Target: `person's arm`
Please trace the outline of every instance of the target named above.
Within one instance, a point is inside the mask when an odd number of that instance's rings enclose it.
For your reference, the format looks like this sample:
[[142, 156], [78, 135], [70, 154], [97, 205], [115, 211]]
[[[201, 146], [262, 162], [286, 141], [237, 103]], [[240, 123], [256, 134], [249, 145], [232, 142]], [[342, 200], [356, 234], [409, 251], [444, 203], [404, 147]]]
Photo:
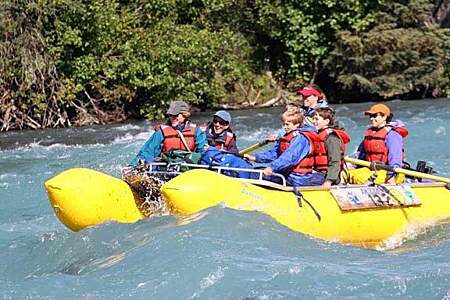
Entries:
[[136, 156], [130, 163], [131, 166], [135, 166], [138, 164], [139, 160], [144, 160], [142, 161], [150, 162], [152, 161], [161, 154], [161, 153], [163, 138], [162, 132], [159, 130], [155, 132], [152, 135], [146, 142], [142, 147]]
[[325, 141], [325, 145], [327, 150], [328, 162], [327, 174], [325, 180], [329, 181], [333, 184], [339, 183], [341, 167], [341, 140], [334, 134], [330, 134], [328, 138]]
[[306, 137], [301, 134], [292, 139], [288, 148], [288, 149], [284, 152], [275, 160], [270, 164], [270, 166], [274, 172], [279, 172], [288, 168], [294, 166], [304, 158], [310, 151], [310, 146], [309, 142]]
[[[391, 130], [386, 137], [386, 145], [388, 149], [388, 165], [395, 167], [402, 167], [403, 161], [403, 139], [399, 133]], [[388, 178], [389, 183], [394, 183], [394, 179], [396, 174], [395, 172], [387, 172]]]
[[278, 155], [279, 141], [277, 141], [269, 150], [263, 151], [255, 154], [254, 157], [256, 162], [259, 163], [269, 163], [277, 159]]
[[207, 143], [207, 139], [205, 131], [202, 130], [198, 127], [196, 127], [194, 136], [195, 142], [195, 152], [201, 152], [204, 150]]

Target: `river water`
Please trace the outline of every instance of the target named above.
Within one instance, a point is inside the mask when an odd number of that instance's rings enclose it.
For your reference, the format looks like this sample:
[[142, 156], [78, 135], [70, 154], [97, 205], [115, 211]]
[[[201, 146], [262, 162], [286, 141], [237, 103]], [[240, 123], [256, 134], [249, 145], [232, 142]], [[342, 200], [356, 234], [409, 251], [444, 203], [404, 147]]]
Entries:
[[[426, 230], [412, 230], [403, 238], [387, 242], [385, 247], [375, 250], [358, 248], [314, 239], [283, 227], [266, 215], [217, 207], [208, 210], [193, 220], [180, 220], [173, 216], [162, 216], [132, 224], [108, 223], [76, 233], [70, 231], [57, 220], [49, 204], [43, 184], [46, 180], [64, 170], [74, 167], [90, 167], [119, 177], [121, 167], [128, 163], [152, 132], [152, 124], [145, 121], [107, 126], [94, 126], [85, 128], [0, 133], [0, 298], [5, 299], [303, 299], [450, 299], [450, 225], [437, 225]], [[426, 160], [442, 176], [450, 177], [450, 101], [443, 100], [395, 101], [389, 103], [397, 117], [406, 123], [410, 131], [406, 144], [408, 161]], [[238, 146], [245, 147], [265, 138], [267, 134], [280, 128], [279, 116], [282, 108], [232, 112], [233, 127], [238, 137]], [[335, 105], [341, 123], [349, 132], [352, 138], [349, 150], [354, 152], [369, 121], [362, 114], [372, 103]], [[211, 112], [194, 115], [194, 122], [204, 122], [210, 118]]]

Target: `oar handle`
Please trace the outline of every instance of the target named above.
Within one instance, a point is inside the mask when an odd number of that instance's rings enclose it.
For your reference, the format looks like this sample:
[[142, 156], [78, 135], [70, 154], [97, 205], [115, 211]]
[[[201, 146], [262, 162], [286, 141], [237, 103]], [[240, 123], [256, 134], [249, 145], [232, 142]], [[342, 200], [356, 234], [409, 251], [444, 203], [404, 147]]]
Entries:
[[257, 143], [239, 151], [239, 154], [242, 155], [247, 154], [271, 142], [270, 140], [265, 140], [258, 143]]
[[373, 170], [384, 170], [394, 172], [394, 167], [381, 163], [371, 162], [357, 159], [348, 157], [345, 157], [345, 161], [356, 165], [367, 167]]
[[394, 167], [379, 163], [373, 163], [366, 161], [348, 157], [345, 157], [345, 161], [353, 164], [374, 169], [384, 170], [393, 172], [406, 175], [413, 177], [433, 180], [446, 183], [450, 183], [450, 178], [443, 177], [415, 171], [396, 167]]

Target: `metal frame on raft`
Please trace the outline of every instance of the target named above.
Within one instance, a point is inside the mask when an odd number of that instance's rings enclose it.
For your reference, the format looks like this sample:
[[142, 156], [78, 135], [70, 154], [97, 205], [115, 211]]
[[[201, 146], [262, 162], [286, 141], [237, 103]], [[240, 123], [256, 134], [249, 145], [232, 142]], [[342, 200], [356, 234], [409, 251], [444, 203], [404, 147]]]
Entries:
[[[246, 172], [255, 173], [259, 174], [258, 179], [247, 179], [243, 178], [233, 177], [232, 178], [242, 181], [250, 182], [256, 184], [269, 186], [269, 184], [282, 187], [287, 188], [286, 179], [282, 174], [277, 173], [273, 173], [272, 176], [279, 178], [281, 182], [280, 184], [269, 181], [263, 179], [263, 170], [257, 169], [251, 169], [230, 167], [216, 166], [203, 165], [186, 163], [181, 162], [177, 163], [151, 162], [153, 163], [147, 163], [142, 165], [143, 171], [147, 172], [150, 174], [178, 174], [184, 173], [180, 170], [184, 167], [190, 169], [204, 169], [216, 171], [217, 173], [221, 174], [225, 171], [242, 172]], [[163, 172], [157, 169], [162, 166], [167, 168]], [[122, 169], [125, 170], [133, 167], [127, 167]]]
[[[232, 178], [244, 182], [291, 192], [297, 189], [302, 191], [329, 190], [320, 186], [308, 186], [294, 187], [286, 185], [286, 179], [284, 175], [277, 173], [273, 173], [273, 176], [280, 178], [281, 183], [277, 183], [263, 179], [263, 170], [259, 169], [252, 169], [205, 165], [193, 164], [183, 162], [177, 163], [154, 162], [142, 164], [142, 171], [147, 172], [149, 174], [164, 174], [169, 175], [174, 174], [178, 175], [184, 172], [180, 168], [197, 169], [206, 169], [215, 171], [221, 175], [224, 171], [247, 172], [258, 173], [259, 175], [258, 179], [254, 179], [231, 177]], [[446, 186], [446, 183], [434, 182], [406, 182], [401, 185], [413, 187], [437, 187]], [[333, 186], [329, 189], [343, 189], [351, 187], [366, 187], [369, 185], [359, 184], [361, 185], [351, 184], [342, 184]], [[167, 169], [163, 171], [158, 169], [158, 167], [166, 167]], [[133, 167], [127, 167], [122, 170], [133, 169]], [[389, 186], [389, 184], [380, 184], [383, 186]]]
[[160, 189], [163, 184], [180, 174], [190, 169], [201, 169], [210, 170], [220, 174], [228, 171], [233, 172], [248, 172], [258, 174], [258, 179], [251, 179], [235, 177], [230, 176], [230, 178], [246, 183], [257, 185], [263, 187], [286, 192], [292, 192], [296, 195], [301, 207], [302, 200], [312, 206], [304, 196], [302, 192], [313, 191], [325, 191], [330, 192], [342, 211], [348, 211], [366, 209], [390, 208], [416, 206], [420, 206], [421, 202], [412, 189], [420, 187], [440, 187], [447, 186], [443, 183], [427, 183], [411, 182], [400, 185], [379, 184], [353, 185], [351, 184], [332, 186], [331, 189], [326, 189], [320, 186], [309, 186], [299, 187], [287, 186], [285, 177], [281, 174], [275, 173], [272, 175], [280, 179], [281, 184], [263, 179], [263, 170], [259, 169], [252, 169], [192, 164], [183, 162], [176, 163], [156, 162], [137, 165], [137, 167], [128, 167], [123, 169], [122, 172], [124, 179], [140, 196], [142, 200], [141, 209], [149, 212], [149, 215], [163, 208], [163, 204]]

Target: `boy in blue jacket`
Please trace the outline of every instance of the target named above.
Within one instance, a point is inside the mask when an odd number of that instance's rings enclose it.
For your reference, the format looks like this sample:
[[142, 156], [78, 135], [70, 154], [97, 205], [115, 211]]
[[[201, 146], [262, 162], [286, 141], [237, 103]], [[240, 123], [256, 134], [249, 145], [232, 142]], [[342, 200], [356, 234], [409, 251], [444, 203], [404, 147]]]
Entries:
[[284, 136], [279, 139], [271, 149], [255, 154], [254, 156], [246, 154], [243, 156], [248, 160], [260, 163], [271, 163], [264, 169], [263, 174], [269, 177], [274, 173], [281, 173], [286, 177], [288, 185], [295, 186], [304, 186], [319, 185], [323, 184], [325, 178], [323, 174], [315, 171], [315, 165], [316, 151], [321, 141], [314, 126], [304, 125], [304, 115], [299, 112], [286, 111], [282, 116], [283, 127], [286, 132]]

